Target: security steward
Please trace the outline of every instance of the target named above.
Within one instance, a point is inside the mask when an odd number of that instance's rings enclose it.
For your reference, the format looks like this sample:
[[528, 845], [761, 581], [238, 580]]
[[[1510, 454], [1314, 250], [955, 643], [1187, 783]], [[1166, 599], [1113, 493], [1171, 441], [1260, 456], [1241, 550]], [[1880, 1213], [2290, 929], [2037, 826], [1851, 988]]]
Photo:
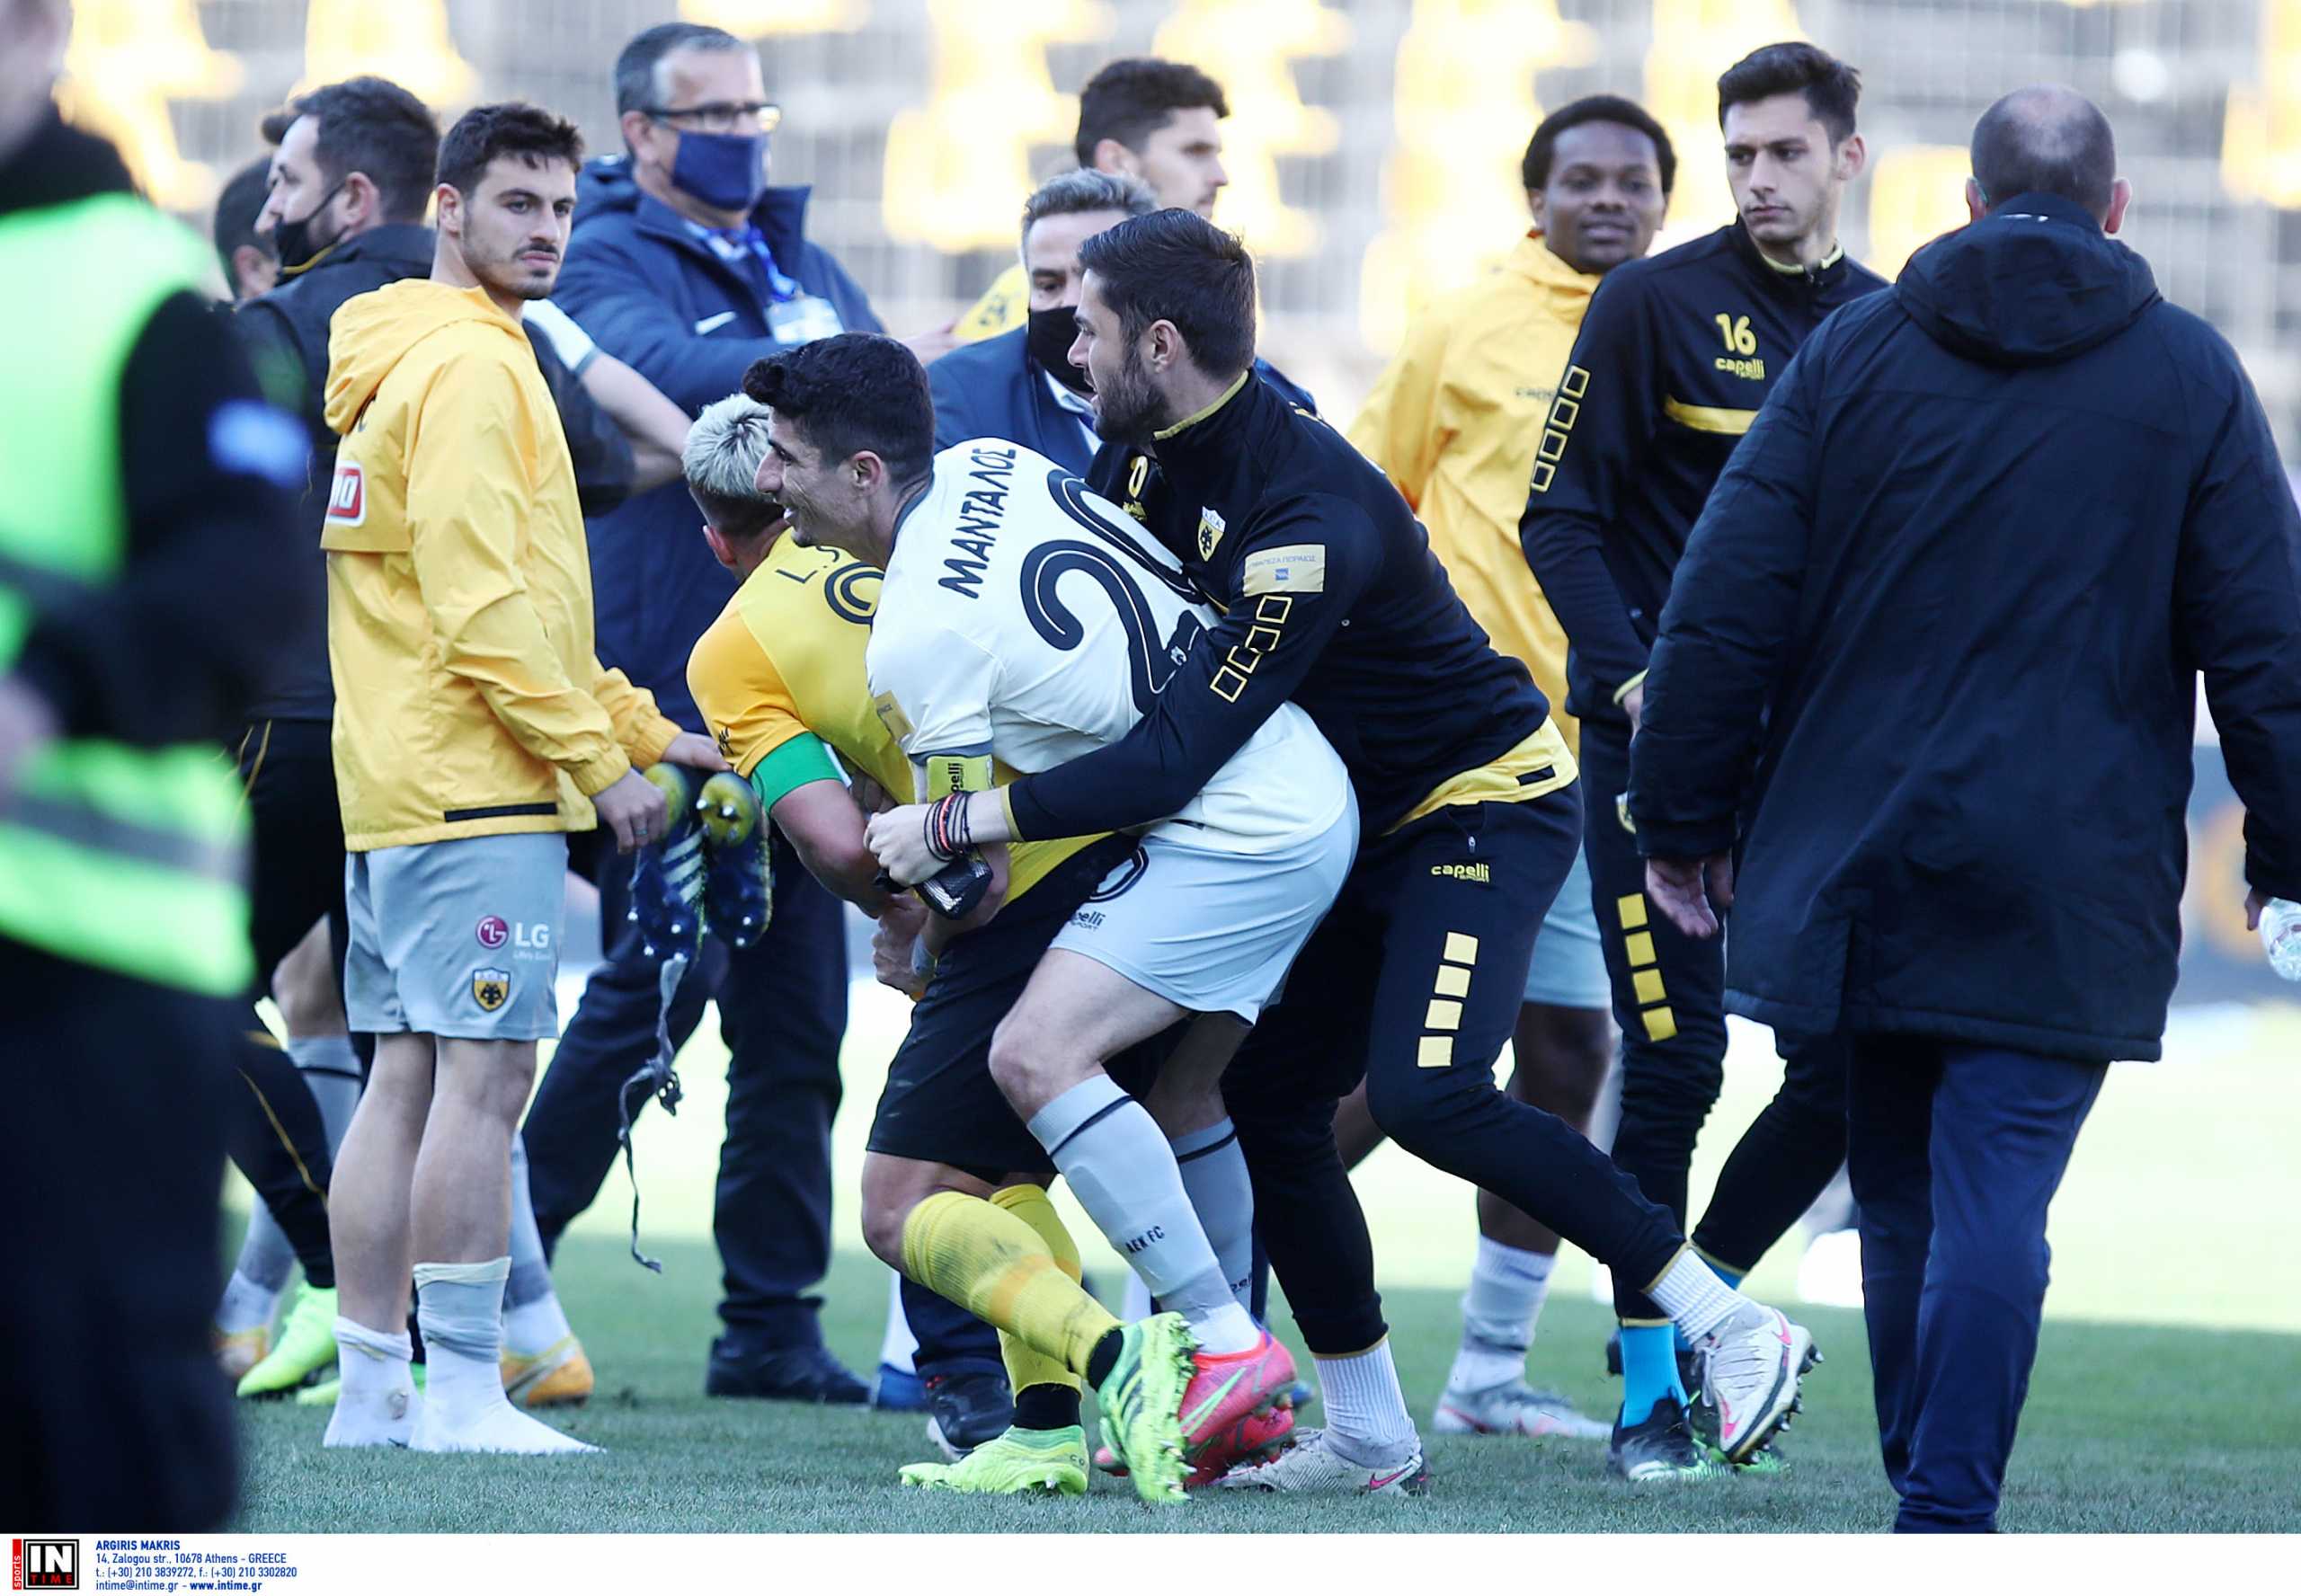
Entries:
[[[1720, 116], [1739, 219], [1710, 235], [1611, 271], [1591, 302], [1537, 450], [1520, 536], [1529, 563], [1569, 638], [1568, 707], [1581, 719], [1586, 859], [1622, 1045], [1621, 1106], [1613, 1159], [1684, 1223], [1692, 1145], [1722, 1086], [1725, 1042], [1722, 944], [1687, 939], [1649, 909], [1637, 841], [1621, 811], [1648, 652], [1687, 535], [1724, 466], [1799, 346], [1832, 311], [1884, 286], [1836, 245], [1838, 205], [1865, 156], [1853, 124], [1859, 75], [1809, 44], [1779, 44], [1755, 52], [1719, 79]], [[1692, 1244], [1721, 1273], [1738, 1281], [1813, 1201], [1844, 1158], [1843, 1046], [1784, 1039], [1785, 1083], [1730, 1157]], [[1704, 1467], [1684, 1421], [1690, 1400], [1670, 1326], [1650, 1299], [1616, 1275], [1624, 1388], [1609, 1466], [1633, 1484], [1695, 1473]]]
[[0, 1294], [0, 1500], [24, 1523], [194, 1532], [221, 1528], [235, 1494], [229, 1392], [208, 1357], [207, 1326], [219, 1269], [216, 1203], [234, 1044], [252, 968], [238, 783], [216, 751], [274, 650], [272, 630], [227, 621], [286, 602], [292, 570], [290, 506], [306, 459], [295, 425], [262, 403], [246, 362], [204, 304], [208, 247], [139, 200], [114, 148], [59, 122], [50, 96], [69, 24], [64, 0], [0, 0], [0, 283], [40, 311], [0, 324], [0, 363], [10, 375], [0, 414], [0, 1005], [6, 1011], [13, 1136], [0, 1164], [0, 1264], [13, 1289]]

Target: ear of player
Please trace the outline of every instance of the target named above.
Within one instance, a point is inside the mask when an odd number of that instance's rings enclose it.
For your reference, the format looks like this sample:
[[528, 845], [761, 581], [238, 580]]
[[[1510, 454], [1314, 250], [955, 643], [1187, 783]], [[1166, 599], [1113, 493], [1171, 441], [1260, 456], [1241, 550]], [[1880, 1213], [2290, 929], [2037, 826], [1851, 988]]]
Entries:
[[637, 851], [632, 868], [630, 922], [639, 927], [644, 954], [653, 959], [691, 953], [707, 928], [738, 949], [751, 946], [765, 930], [771, 912], [772, 878], [765, 817], [751, 784], [730, 772], [716, 773], [698, 782], [694, 771], [661, 762], [643, 773], [669, 800], [671, 820], [662, 838]]

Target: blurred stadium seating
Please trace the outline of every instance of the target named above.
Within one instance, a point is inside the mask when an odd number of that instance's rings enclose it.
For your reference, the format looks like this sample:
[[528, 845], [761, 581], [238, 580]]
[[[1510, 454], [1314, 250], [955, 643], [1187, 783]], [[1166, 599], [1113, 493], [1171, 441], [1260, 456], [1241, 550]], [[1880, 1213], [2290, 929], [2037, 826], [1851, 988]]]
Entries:
[[2301, 0], [78, 0], [69, 102], [122, 140], [158, 200], [201, 217], [221, 177], [259, 148], [254, 120], [294, 86], [375, 70], [452, 111], [483, 98], [529, 97], [578, 117], [595, 147], [615, 143], [609, 63], [639, 28], [679, 15], [762, 38], [770, 88], [787, 111], [774, 147], [777, 181], [816, 184], [812, 230], [853, 269], [898, 331], [939, 323], [972, 300], [1007, 262], [1014, 215], [1027, 182], [1069, 164], [1070, 94], [1106, 58], [1150, 50], [1195, 58], [1229, 85], [1230, 189], [1220, 213], [1265, 259], [1266, 350], [1346, 419], [1417, 298], [1463, 279], [1508, 244], [1523, 213], [1515, 165], [1540, 110], [1602, 88], [1641, 96], [1673, 129], [1684, 163], [1672, 237], [1704, 230], [1728, 216], [1711, 99], [1717, 72], [1753, 45], [1795, 33], [1814, 39], [1865, 69], [1863, 127], [1875, 163], [1844, 228], [1852, 253], [1890, 273], [1917, 244], [1961, 218], [1962, 146], [1975, 114], [2003, 89], [2040, 79], [2070, 82], [2101, 101], [2119, 127], [2123, 167], [2139, 193], [2127, 237], [2152, 260], [2166, 294], [2212, 320], [2244, 355], [2290, 456], [2301, 442]]

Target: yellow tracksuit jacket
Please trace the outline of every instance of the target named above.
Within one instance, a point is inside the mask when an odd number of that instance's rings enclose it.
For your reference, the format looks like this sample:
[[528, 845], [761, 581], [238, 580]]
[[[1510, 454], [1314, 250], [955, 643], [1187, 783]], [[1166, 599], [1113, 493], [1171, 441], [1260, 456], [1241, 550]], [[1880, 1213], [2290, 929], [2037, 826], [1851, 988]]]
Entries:
[[333, 317], [325, 420], [342, 438], [321, 540], [328, 565], [330, 661], [337, 699], [333, 749], [347, 847], [354, 851], [481, 835], [586, 829], [595, 822], [590, 795], [661, 757], [679, 729], [657, 712], [651, 696], [596, 661], [589, 556], [570, 457], [556, 411], [523, 329], [478, 290], [409, 279], [346, 302]]
[[1530, 232], [1488, 279], [1434, 303], [1411, 324], [1399, 351], [1380, 377], [1347, 437], [1390, 476], [1426, 528], [1433, 547], [1467, 607], [1499, 650], [1524, 661], [1550, 704], [1552, 717], [1578, 755], [1578, 723], [1565, 712], [1567, 637], [1525, 563], [1517, 534], [1541, 428], [1599, 276], [1577, 273], [1548, 248], [1539, 232]]

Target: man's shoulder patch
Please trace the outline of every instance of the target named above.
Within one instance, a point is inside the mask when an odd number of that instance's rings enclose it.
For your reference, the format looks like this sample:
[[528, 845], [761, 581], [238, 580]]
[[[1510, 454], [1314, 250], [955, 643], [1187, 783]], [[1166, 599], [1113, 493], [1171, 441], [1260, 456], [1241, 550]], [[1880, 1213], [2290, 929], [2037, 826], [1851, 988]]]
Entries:
[[1243, 593], [1248, 598], [1268, 593], [1320, 593], [1325, 590], [1326, 548], [1322, 544], [1291, 545], [1248, 554], [1244, 563]]

